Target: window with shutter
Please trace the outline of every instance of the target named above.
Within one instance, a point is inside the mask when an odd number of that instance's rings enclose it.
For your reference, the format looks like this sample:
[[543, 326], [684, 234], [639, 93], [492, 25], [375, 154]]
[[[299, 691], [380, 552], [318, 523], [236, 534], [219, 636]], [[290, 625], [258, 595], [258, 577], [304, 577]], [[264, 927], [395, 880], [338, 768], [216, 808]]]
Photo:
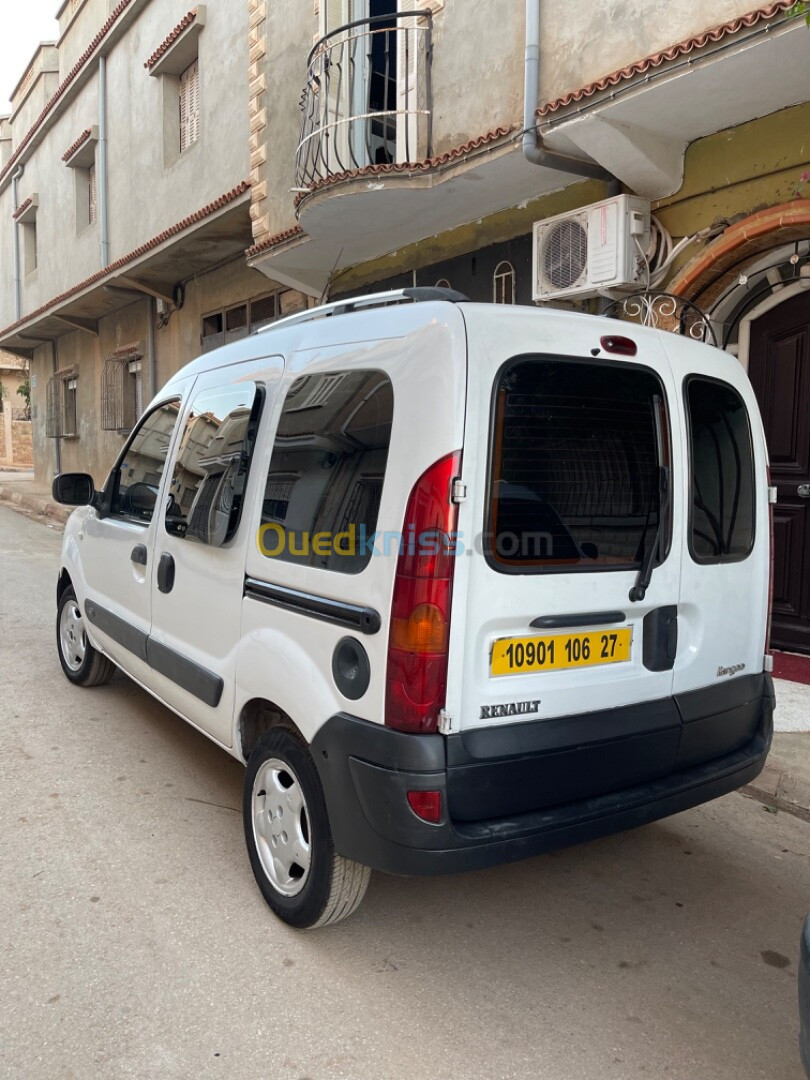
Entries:
[[180, 144], [181, 153], [185, 150], [199, 138], [200, 125], [199, 108], [199, 61], [195, 60], [180, 76], [179, 83]]
[[62, 417], [61, 404], [61, 379], [55, 375], [48, 379], [46, 387], [46, 438], [57, 438], [61, 436], [61, 421]]
[[101, 430], [118, 430], [123, 427], [124, 370], [122, 360], [113, 357], [106, 359], [102, 373], [101, 402]]
[[96, 174], [95, 163], [87, 169], [88, 195], [88, 220], [90, 225], [95, 224], [97, 217], [97, 197]]
[[77, 399], [77, 377], [69, 377], [62, 380], [62, 387], [63, 407], [62, 437], [78, 434]]

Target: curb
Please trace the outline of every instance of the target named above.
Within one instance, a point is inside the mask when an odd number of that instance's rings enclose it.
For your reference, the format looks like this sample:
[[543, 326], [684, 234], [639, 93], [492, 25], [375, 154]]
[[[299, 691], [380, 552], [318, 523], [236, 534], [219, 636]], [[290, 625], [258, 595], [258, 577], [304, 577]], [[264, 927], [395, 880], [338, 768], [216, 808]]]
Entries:
[[770, 755], [760, 775], [750, 784], [743, 787], [740, 791], [776, 808], [806, 821], [810, 820], [810, 779], [791, 773], [787, 767], [780, 762], [779, 758]]
[[61, 524], [65, 523], [72, 512], [69, 508], [63, 507], [42, 496], [15, 490], [8, 485], [0, 485], [0, 502], [8, 505], [10, 509], [25, 513], [48, 518]]

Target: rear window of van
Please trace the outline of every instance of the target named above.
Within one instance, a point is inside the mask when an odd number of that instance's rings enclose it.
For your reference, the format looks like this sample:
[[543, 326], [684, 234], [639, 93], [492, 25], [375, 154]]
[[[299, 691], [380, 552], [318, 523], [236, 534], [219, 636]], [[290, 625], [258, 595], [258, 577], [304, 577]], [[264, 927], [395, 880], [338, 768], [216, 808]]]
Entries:
[[[547, 572], [625, 569], [640, 566], [648, 546], [655, 543], [660, 510], [662, 469], [670, 469], [669, 425], [662, 383], [652, 371], [640, 367], [534, 355], [515, 358], [504, 366], [496, 380], [494, 395], [488, 523], [484, 547], [490, 563], [503, 572]], [[668, 551], [667, 537], [658, 550]]]
[[739, 394], [728, 384], [700, 377], [691, 377], [686, 386], [690, 449], [691, 493], [689, 543], [692, 559], [701, 563], [738, 561], [745, 558], [753, 548], [755, 523], [753, 454], [750, 426], [747, 410]]

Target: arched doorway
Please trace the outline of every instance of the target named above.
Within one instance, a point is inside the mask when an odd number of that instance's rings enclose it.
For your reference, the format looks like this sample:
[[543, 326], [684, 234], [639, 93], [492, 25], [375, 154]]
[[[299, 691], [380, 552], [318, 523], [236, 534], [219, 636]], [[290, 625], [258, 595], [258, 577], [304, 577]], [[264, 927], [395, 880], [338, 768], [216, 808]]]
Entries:
[[770, 456], [772, 485], [777, 488], [777, 500], [774, 510], [774, 588], [772, 614], [772, 645], [776, 648], [810, 654], [810, 292], [809, 288], [772, 307], [751, 322], [748, 373], [760, 404]]
[[735, 353], [747, 369], [759, 402], [770, 453], [772, 484], [778, 489], [774, 515], [774, 586], [771, 645], [776, 649], [810, 655], [810, 486], [810, 434], [810, 276], [810, 200], [800, 199], [787, 204], [762, 210], [732, 225], [677, 275], [669, 290], [696, 302], [710, 317], [722, 346]]

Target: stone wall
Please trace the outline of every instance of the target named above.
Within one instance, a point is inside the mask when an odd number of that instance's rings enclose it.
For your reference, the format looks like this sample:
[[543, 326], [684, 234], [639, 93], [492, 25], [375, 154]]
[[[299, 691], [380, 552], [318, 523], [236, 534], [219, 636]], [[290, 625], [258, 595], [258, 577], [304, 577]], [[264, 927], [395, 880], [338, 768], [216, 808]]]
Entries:
[[32, 425], [30, 421], [12, 421], [11, 426], [12, 456], [12, 464], [16, 466], [24, 466], [33, 467], [32, 430]]

